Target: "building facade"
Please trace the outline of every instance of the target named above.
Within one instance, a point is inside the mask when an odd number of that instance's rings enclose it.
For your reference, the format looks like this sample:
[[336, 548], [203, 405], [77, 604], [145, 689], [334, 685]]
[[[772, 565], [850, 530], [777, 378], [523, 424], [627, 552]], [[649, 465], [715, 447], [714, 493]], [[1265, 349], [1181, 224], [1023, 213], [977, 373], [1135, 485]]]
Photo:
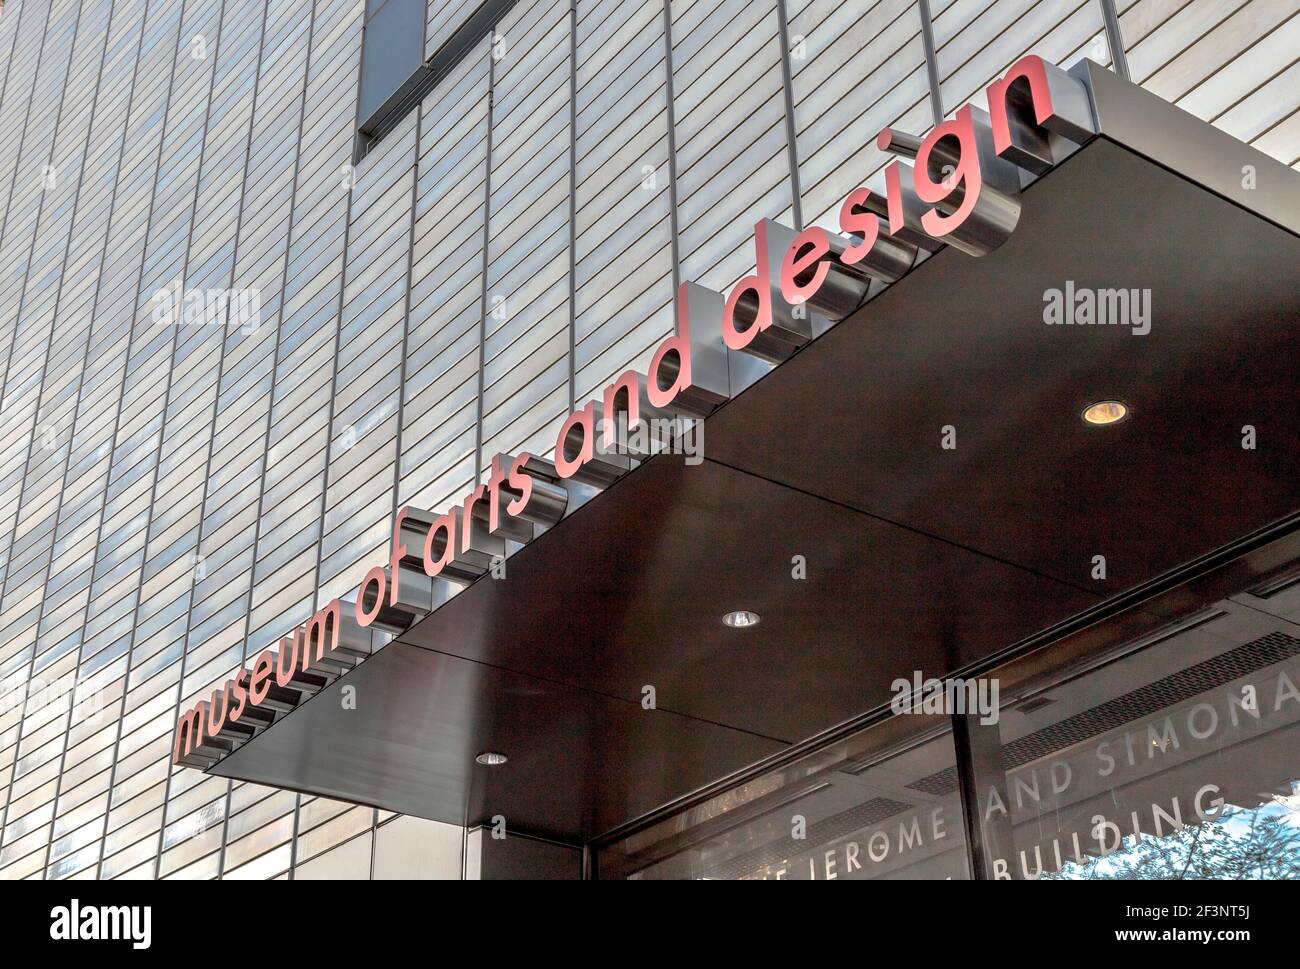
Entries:
[[[378, 57], [403, 0], [9, 0], [0, 16], [0, 241], [0, 689], [0, 878], [461, 878], [470, 836], [457, 826], [174, 767], [171, 754], [177, 716], [329, 599], [352, 596], [369, 568], [387, 562], [394, 513], [405, 504], [441, 511], [483, 479], [494, 454], [551, 451], [556, 425], [628, 367], [642, 370], [674, 325], [677, 284], [690, 280], [723, 292], [753, 269], [752, 226], [765, 217], [796, 227], [829, 225], [852, 185], [877, 182], [887, 159], [873, 139], [886, 126], [923, 134], [1030, 52], [1065, 67], [1090, 58], [1292, 168], [1300, 166], [1300, 5], [1294, 0], [719, 0], [580, 0], [426, 6], [420, 54], [438, 69], [404, 96]], [[664, 863], [669, 874], [749, 877], [784, 861], [776, 853], [706, 866]], [[921, 750], [927, 777], [952, 766]]]

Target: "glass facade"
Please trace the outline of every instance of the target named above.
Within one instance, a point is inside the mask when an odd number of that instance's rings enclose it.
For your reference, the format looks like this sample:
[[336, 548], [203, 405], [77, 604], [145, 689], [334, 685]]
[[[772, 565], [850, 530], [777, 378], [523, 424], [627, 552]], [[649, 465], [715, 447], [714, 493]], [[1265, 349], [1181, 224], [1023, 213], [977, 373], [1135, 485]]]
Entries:
[[[921, 133], [1028, 51], [1064, 64], [1091, 56], [1285, 162], [1300, 163], [1299, 14], [1294, 0], [931, 0], [670, 0], [519, 0], [417, 105], [355, 163], [366, 0], [9, 0], [0, 18], [0, 436], [0, 878], [459, 877], [465, 853], [460, 829], [170, 767], [175, 717], [329, 598], [352, 595], [366, 570], [384, 560], [392, 514], [401, 502], [439, 511], [473, 485], [497, 451], [549, 450], [558, 420], [628, 366], [641, 367], [672, 326], [674, 282], [690, 279], [722, 291], [751, 270], [750, 232], [759, 217], [817, 225], [855, 183], [881, 184], [873, 134], [887, 124]], [[943, 731], [864, 770], [858, 783], [881, 788], [949, 769], [952, 748]], [[962, 877], [961, 825], [938, 838], [929, 814], [927, 870]], [[429, 57], [476, 7], [429, 2], [424, 42]], [[838, 781], [807, 810], [810, 826], [851, 809]], [[1117, 22], [1124, 57], [1111, 57], [1106, 12]], [[1013, 819], [1016, 852], [1025, 846], [1026, 813]]]
[[734, 789], [691, 811], [626, 839], [601, 853], [601, 877], [649, 880], [689, 878], [715, 880], [964, 879], [970, 878], [960, 796], [955, 784], [934, 784], [932, 777], [952, 778], [956, 772], [952, 734], [943, 717], [921, 717], [915, 732], [900, 736], [896, 729], [872, 730]]
[[[997, 880], [1156, 879], [1300, 879], [1300, 569], [1292, 562], [1268, 580], [1130, 639], [1063, 658], [1022, 660], [987, 674], [983, 682], [1002, 684], [1002, 700], [955, 717], [924, 714], [895, 716], [619, 841], [601, 852], [601, 877], [820, 880], [968, 878], [974, 862]], [[977, 831], [978, 853], [968, 850], [966, 831]], [[1108, 626], [1122, 631], [1133, 619], [1120, 617]]]
[[[1246, 594], [1214, 605], [1210, 614], [1103, 667], [1060, 682], [1005, 711], [997, 727], [1003, 772], [980, 783], [977, 810], [989, 829], [994, 877], [1073, 879], [1124, 878], [1300, 879], [1300, 756], [1296, 756], [1300, 705], [1300, 631], [1291, 622], [1258, 607], [1270, 601]], [[1282, 599], [1293, 604], [1300, 592], [1295, 586]]]

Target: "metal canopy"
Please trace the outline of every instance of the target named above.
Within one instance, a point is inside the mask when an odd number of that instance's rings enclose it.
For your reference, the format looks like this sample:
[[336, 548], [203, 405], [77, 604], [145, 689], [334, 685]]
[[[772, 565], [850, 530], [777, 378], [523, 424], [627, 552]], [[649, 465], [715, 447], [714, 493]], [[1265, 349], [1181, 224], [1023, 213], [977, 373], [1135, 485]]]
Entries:
[[[509, 559], [506, 580], [482, 579], [214, 767], [211, 772], [465, 825], [504, 815], [512, 828], [576, 842], [593, 839], [779, 751], [887, 703], [895, 677], [949, 675], [1300, 509], [1300, 431], [1295, 402], [1300, 175], [1095, 67], [1091, 83], [1103, 134], [1027, 190], [1020, 224], [1008, 244], [979, 260], [945, 249], [707, 420], [701, 466], [663, 455], [650, 460]], [[1151, 290], [1152, 332], [1136, 337], [1128, 327], [1044, 326], [1043, 293], [1073, 284]], [[1087, 427], [1078, 416], [1088, 402], [1122, 398], [1133, 417], [1110, 428]], [[741, 607], [763, 617], [749, 629], [726, 628], [720, 616]], [[484, 769], [473, 758], [485, 749], [508, 753], [508, 765]], [[1259, 168], [1255, 190], [1238, 186], [1245, 164]], [[957, 450], [940, 449], [943, 426], [956, 428]], [[1106, 556], [1107, 580], [1092, 579], [1093, 556]], [[807, 560], [807, 579], [792, 579], [793, 556]], [[1241, 448], [1243, 426], [1256, 428], [1257, 448]], [[644, 686], [654, 686], [658, 709], [642, 709]], [[356, 687], [356, 709], [344, 709], [340, 690]]]

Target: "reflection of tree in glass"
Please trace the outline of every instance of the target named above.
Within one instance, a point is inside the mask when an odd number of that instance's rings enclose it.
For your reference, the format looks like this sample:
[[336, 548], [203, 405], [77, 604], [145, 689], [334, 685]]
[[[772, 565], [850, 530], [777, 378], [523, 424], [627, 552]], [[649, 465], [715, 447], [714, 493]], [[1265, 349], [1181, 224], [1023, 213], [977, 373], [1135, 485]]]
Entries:
[[1122, 848], [1109, 856], [1093, 858], [1082, 864], [1069, 863], [1058, 871], [1042, 876], [1051, 880], [1206, 880], [1277, 880], [1300, 879], [1300, 815], [1294, 805], [1294, 795], [1254, 809], [1233, 809], [1215, 821], [1194, 825], [1160, 838], [1146, 837], [1138, 844], [1127, 838]]

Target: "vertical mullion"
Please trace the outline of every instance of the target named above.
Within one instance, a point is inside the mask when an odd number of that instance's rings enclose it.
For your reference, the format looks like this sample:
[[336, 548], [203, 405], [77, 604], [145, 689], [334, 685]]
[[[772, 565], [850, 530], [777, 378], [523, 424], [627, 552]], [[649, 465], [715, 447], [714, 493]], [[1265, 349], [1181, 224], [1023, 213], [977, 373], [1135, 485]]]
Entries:
[[1122, 33], [1114, 0], [1099, 0], [1102, 11], [1107, 39], [1111, 54], [1112, 68], [1117, 74], [1126, 80], [1131, 80], [1131, 75], [1123, 42]]
[[675, 124], [675, 96], [672, 33], [671, 0], [663, 0], [664, 24], [665, 61], [668, 151], [670, 219], [670, 238], [674, 305], [681, 284], [680, 273], [679, 234], [677, 185], [677, 154]]
[[778, 33], [781, 55], [782, 85], [788, 158], [792, 199], [792, 220], [797, 231], [803, 230], [801, 190], [797, 149], [789, 39], [789, 31], [785, 0], [775, 0], [778, 19]]
[[477, 483], [483, 465], [482, 458], [485, 382], [485, 353], [489, 266], [491, 203], [491, 185], [495, 88], [495, 41], [497, 25], [493, 24], [489, 33], [488, 96], [484, 215], [481, 291], [481, 307], [479, 325], [477, 388], [475, 430], [474, 463], [471, 486]]
[[979, 801], [968, 724], [964, 715], [954, 715], [951, 719], [952, 735], [956, 764], [968, 869], [972, 880], [986, 880], [990, 877], [988, 873], [987, 854], [984, 844], [979, 819]]
[[995, 860], [1002, 860], [1007, 869], [1004, 877], [1014, 877], [1009, 861], [1014, 853], [1015, 839], [1010, 819], [1004, 816], [986, 819], [980, 808], [979, 790], [994, 791], [1003, 803], [1009, 803], [1000, 729], [996, 724], [982, 724], [978, 713], [953, 714], [950, 719], [961, 801], [963, 827], [966, 838], [968, 862], [972, 879], [991, 880], [996, 877]]
[[929, 86], [932, 111], [936, 127], [943, 122], [945, 111], [944, 111], [933, 29], [933, 24], [928, 0], [918, 0], [918, 12], [920, 17], [921, 31]]
[[577, 36], [577, 19], [576, 0], [570, 0], [569, 115], [569, 209], [568, 213], [569, 229], [569, 266], [568, 377], [568, 405], [570, 409], [576, 407], [576, 188], [577, 151], [576, 147], [577, 101], [576, 60]]

